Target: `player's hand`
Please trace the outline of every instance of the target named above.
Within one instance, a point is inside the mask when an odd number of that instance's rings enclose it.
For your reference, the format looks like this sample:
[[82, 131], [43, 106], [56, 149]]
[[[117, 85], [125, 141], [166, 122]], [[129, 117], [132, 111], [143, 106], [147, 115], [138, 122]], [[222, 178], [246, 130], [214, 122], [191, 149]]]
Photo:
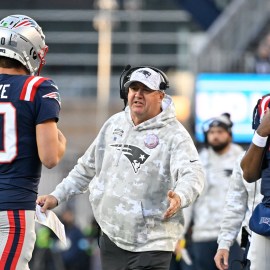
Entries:
[[221, 270], [227, 270], [229, 265], [228, 266], [229, 251], [225, 249], [219, 249], [216, 254], [214, 258], [215, 263], [218, 269]]
[[257, 130], [257, 133], [261, 136], [265, 137], [270, 135], [270, 124], [269, 126], [270, 120], [270, 109], [267, 107], [266, 111], [263, 113], [265, 113]]
[[39, 195], [36, 201], [36, 205], [37, 204], [41, 206], [41, 212], [44, 213], [45, 213], [47, 209], [49, 210], [54, 208], [58, 205], [58, 201], [54, 196], [50, 195], [41, 195], [40, 197]]
[[167, 194], [168, 202], [169, 200], [169, 207], [164, 214], [163, 218], [164, 217], [166, 219], [172, 217], [180, 208], [181, 204], [181, 200], [179, 196], [174, 191], [170, 190], [169, 190]]

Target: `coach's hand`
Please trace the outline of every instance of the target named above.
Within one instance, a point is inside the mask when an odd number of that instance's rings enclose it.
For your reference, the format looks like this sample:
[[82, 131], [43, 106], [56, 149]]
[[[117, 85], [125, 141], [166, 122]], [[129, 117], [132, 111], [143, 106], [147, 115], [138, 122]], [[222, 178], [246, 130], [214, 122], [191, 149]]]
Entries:
[[169, 190], [167, 194], [167, 196], [169, 203], [169, 207], [164, 214], [164, 218], [166, 219], [169, 218], [175, 214], [180, 208], [181, 204], [181, 200], [179, 196], [174, 191], [170, 190]]
[[226, 270], [228, 269], [228, 265], [229, 251], [225, 249], [219, 249], [216, 254], [214, 258], [215, 263], [217, 268], [220, 270]]
[[58, 205], [58, 201], [57, 200], [54, 196], [50, 195], [41, 195], [40, 197], [39, 195], [36, 201], [37, 204], [41, 206], [41, 212], [45, 213], [47, 209], [49, 210], [54, 208]]

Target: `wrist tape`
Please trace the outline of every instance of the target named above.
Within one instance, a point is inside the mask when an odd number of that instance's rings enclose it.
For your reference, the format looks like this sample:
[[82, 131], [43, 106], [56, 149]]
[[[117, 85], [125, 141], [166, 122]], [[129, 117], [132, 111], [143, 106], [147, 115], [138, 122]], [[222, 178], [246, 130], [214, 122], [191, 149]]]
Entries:
[[252, 143], [257, 146], [260, 147], [265, 147], [267, 142], [268, 136], [264, 137], [261, 136], [255, 131], [254, 135], [252, 139]]

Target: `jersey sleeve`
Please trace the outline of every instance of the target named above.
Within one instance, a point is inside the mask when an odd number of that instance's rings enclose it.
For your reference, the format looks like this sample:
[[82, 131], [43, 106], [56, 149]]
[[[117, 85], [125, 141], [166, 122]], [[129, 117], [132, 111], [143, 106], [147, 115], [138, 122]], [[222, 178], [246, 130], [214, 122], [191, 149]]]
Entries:
[[35, 98], [35, 103], [36, 121], [36, 125], [41, 123], [47, 120], [54, 119], [57, 123], [59, 119], [59, 115], [61, 107], [61, 102], [60, 93], [58, 92], [58, 88], [52, 80], [48, 79], [46, 79], [39, 85]]

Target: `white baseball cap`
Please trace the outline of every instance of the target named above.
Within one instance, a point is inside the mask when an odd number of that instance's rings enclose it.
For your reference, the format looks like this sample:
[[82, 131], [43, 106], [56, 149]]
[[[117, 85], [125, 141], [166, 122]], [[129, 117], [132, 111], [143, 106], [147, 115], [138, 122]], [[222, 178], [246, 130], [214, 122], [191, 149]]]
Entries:
[[139, 68], [132, 73], [130, 77], [130, 80], [124, 84], [125, 89], [127, 90], [130, 85], [134, 82], [140, 82], [142, 83], [152, 90], [156, 90], [163, 91], [163, 89], [160, 89], [161, 82], [164, 82], [164, 80], [161, 75], [157, 72], [150, 68]]

